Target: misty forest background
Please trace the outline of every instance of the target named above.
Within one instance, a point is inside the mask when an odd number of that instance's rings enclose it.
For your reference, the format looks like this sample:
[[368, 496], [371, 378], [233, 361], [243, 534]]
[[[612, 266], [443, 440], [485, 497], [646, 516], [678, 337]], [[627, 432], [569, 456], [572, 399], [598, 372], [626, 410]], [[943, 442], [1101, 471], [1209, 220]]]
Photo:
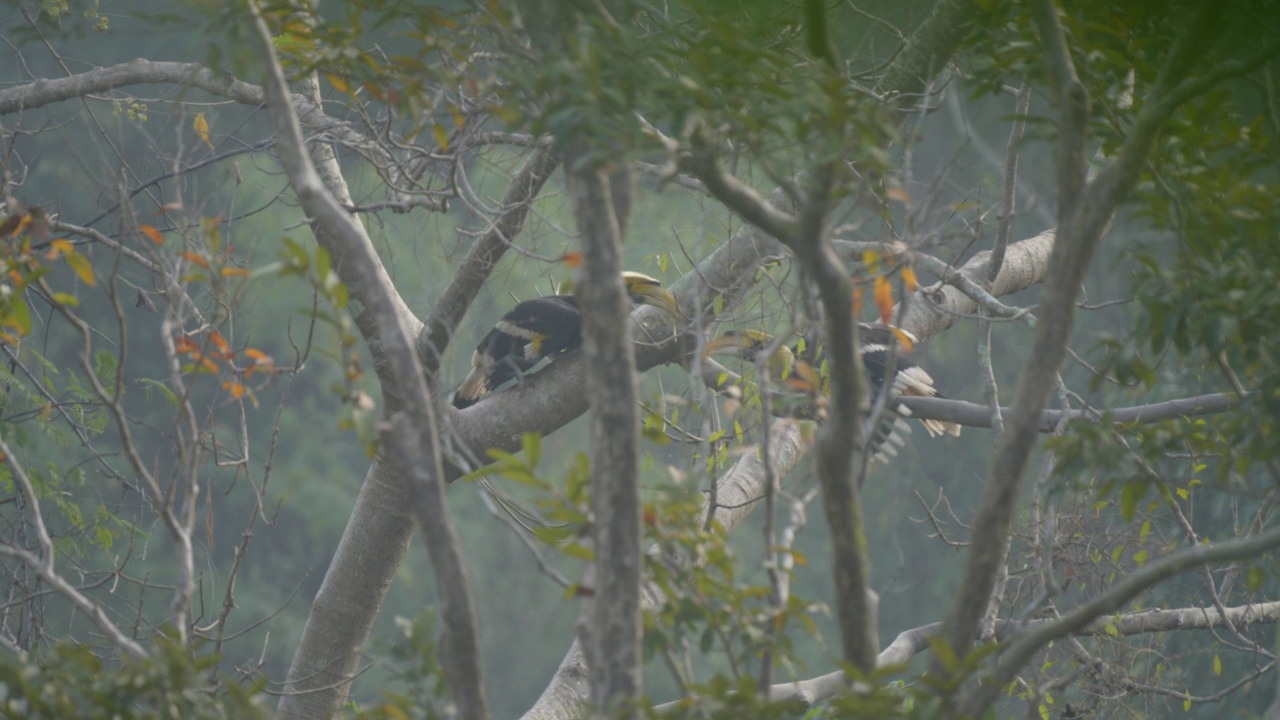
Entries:
[[[233, 328], [237, 347], [254, 347], [285, 368], [310, 349], [298, 372], [252, 378], [253, 403], [236, 403], [214, 377], [192, 376], [191, 389], [212, 428], [236, 428], [243, 412], [254, 451], [252, 472], [210, 465], [201, 475], [193, 622], [199, 628], [222, 611], [226, 581], [235, 566], [234, 608], [221, 649], [220, 673], [280, 686], [369, 464], [377, 412], [361, 400], [380, 397], [365, 346], [344, 344], [337, 314], [302, 273], [288, 273], [293, 245], [312, 247], [310, 234], [273, 150], [268, 112], [201, 93], [136, 86], [0, 118], [10, 192], [51, 215], [110, 234], [120, 231], [119, 196], [184, 163], [181, 199], [185, 215], [220, 219], [219, 235], [248, 273], [226, 277], [234, 302], [218, 320]], [[78, 372], [81, 337], [32, 302], [29, 335], [5, 346], [0, 372], [3, 437], [40, 485], [63, 573], [98, 585], [95, 596], [120, 627], [146, 638], [165, 625], [175, 567], [164, 529], [130, 484], [107, 476], [105, 465], [129, 475], [108, 430], [87, 450], [29, 379], [36, 377], [59, 398], [91, 397]], [[990, 469], [993, 432], [968, 426], [959, 438], [931, 438], [916, 424], [905, 449], [887, 466], [874, 466], [862, 492], [881, 639], [944, 616], [961, 579], [967, 527]], [[1150, 348], [1151, 304], [1163, 271], [1188, 240], [1151, 222], [1150, 204], [1137, 216], [1122, 208], [1088, 273], [1063, 382], [1093, 408], [1139, 405], [1232, 389], [1213, 365], [1216, 348]], [[450, 485], [447, 496], [471, 574], [490, 701], [495, 717], [519, 716], [543, 691], [574, 634], [580, 599], [552, 578], [477, 480]], [[1015, 98], [956, 74], [928, 113], [912, 113], [891, 161], [911, 170], [904, 183], [911, 200], [889, 205], [923, 249], [956, 266], [990, 246]], [[109, 0], [72, 6], [54, 20], [32, 3], [0, 4], [0, 88], [145, 58], [198, 62], [259, 83], [253, 52], [228, 18], [205, 7]], [[1045, 477], [1033, 457], [1026, 483], [1058, 505], [1062, 556], [1058, 571], [1068, 597], [1083, 597], [1186, 540], [1170, 522], [1142, 522], [1161, 513], [1158, 492], [1124, 490], [1140, 473], [1119, 453], [1100, 461], [1087, 441], [1055, 440], [1067, 460]], [[562, 258], [578, 248], [565, 181], [558, 171], [536, 201], [526, 227], [471, 306], [442, 363], [441, 386], [451, 391], [466, 373], [473, 346], [513, 302], [546, 294], [575, 272]], [[641, 173], [626, 238], [626, 266], [672, 283], [742, 226], [741, 220], [700, 191]], [[485, 220], [463, 201], [443, 212], [361, 213], [395, 285], [416, 314], [427, 316]], [[379, 615], [350, 699], [364, 708], [412, 691], [420, 662], [405, 630], [431, 610], [436, 594], [424, 547], [416, 537]], [[1208, 696], [1263, 664], [1246, 652], [1226, 653], [1199, 630], [1098, 643], [1098, 652], [1168, 688]], [[148, 286], [127, 290], [127, 406], [138, 449], [148, 463], [165, 463], [175, 413], [165, 386], [170, 359], [153, 349], [163, 329]], [[1237, 537], [1269, 485], [1264, 469], [1213, 456], [1181, 474], [1186, 513], [1204, 539]], [[1042, 86], [1034, 90], [1021, 154], [1012, 238], [1029, 238], [1055, 224], [1054, 103]], [[93, 624], [59, 595], [43, 589], [8, 559], [0, 595], [7, 632], [26, 647], [52, 646], [66, 637], [96, 643]], [[949, 397], [985, 404], [979, 323], [967, 317], [911, 354]], [[932, 2], [857, 2], [864, 14], [847, 13], [831, 32], [847, 59], [871, 66], [889, 60], [899, 41], [884, 29], [916, 26]], [[650, 430], [643, 448], [642, 481], [646, 501], [659, 503], [698, 482], [698, 444]], [[1184, 706], [1182, 698], [1152, 693], [1131, 706], [1132, 717], [1255, 717], [1273, 701], [1275, 675], [1269, 672], [1215, 702]], [[758, 291], [718, 320], [717, 328], [782, 328], [796, 311], [798, 268], [779, 262], [767, 267]], [[815, 504], [795, 540], [792, 591], [809, 603], [833, 603], [830, 540]], [[836, 616], [819, 607], [812, 631], [788, 634], [794, 664], [780, 670], [779, 680], [826, 673], [841, 650]], [[1029, 323], [994, 322], [989, 353], [996, 383], [1007, 406], [1035, 332]], [[529, 150], [498, 147], [464, 157], [470, 197], [498, 201]], [[541, 439], [538, 475], [553, 480], [571, 475], [587, 445], [586, 416]], [[79, 298], [78, 314], [107, 337], [118, 327], [114, 308], [72, 266], [61, 263], [47, 279]], [[643, 374], [640, 395], [650, 411], [700, 398], [685, 369], [673, 364]], [[741, 583], [767, 587], [759, 514], [729, 539]], [[1155, 588], [1128, 609], [1206, 604], [1194, 571]], [[384, 201], [383, 180], [354, 152], [338, 149], [356, 205]], [[1229, 353], [1242, 342], [1275, 343], [1275, 336], [1242, 337], [1233, 309], [1253, 300], [1240, 295], [1212, 309]], [[1244, 82], [1225, 91], [1237, 104], [1275, 122], [1275, 99]], [[660, 655], [646, 664], [646, 693], [658, 702], [679, 694]], [[1220, 139], [1225, 118], [1208, 110], [1176, 121], [1186, 144], [1200, 131]], [[1249, 578], [1252, 597], [1280, 597], [1280, 576], [1270, 558]], [[387, 55], [415, 52], [393, 27], [368, 27], [365, 36]], [[5, 533], [21, 524], [19, 492], [6, 474], [0, 517]], [[539, 490], [494, 475], [486, 481], [512, 499], [533, 502]], [[582, 561], [542, 549], [551, 570], [576, 581]], [[105, 379], [122, 360], [109, 340], [98, 344], [94, 364]], [[105, 278], [117, 256], [87, 243], [78, 249]], [[87, 403], [80, 420], [93, 431], [110, 427], [106, 412]], [[794, 494], [816, 487], [808, 459], [788, 483]], [[736, 171], [764, 193], [773, 186], [768, 175], [744, 164]], [[1041, 291], [1035, 287], [999, 301], [1033, 310]], [[907, 220], [911, 203], [932, 208], [927, 229]], [[195, 111], [203, 114], [214, 142], [206, 145], [192, 128]], [[158, 204], [170, 200], [171, 178], [147, 187]], [[325, 101], [341, 107], [348, 96], [322, 78]], [[265, 513], [242, 542], [259, 495], [247, 487], [260, 488]], [[1274, 647], [1270, 625], [1245, 630], [1264, 647]], [[727, 667], [724, 654], [711, 651], [699, 673]], [[320, 2], [320, 16], [342, 18], [344, 3]], [[1254, 128], [1259, 146], [1275, 138], [1274, 124]], [[1151, 180], [1137, 191], [1146, 202], [1162, 190]], [[141, 202], [135, 222], [160, 224]], [[1275, 180], [1274, 148], [1259, 170]], [[699, 428], [695, 407], [676, 420]], [[1229, 415], [1204, 417], [1208, 434]], [[729, 368], [750, 375], [750, 365], [726, 358]], [[871, 219], [868, 239], [888, 240]], [[868, 298], [861, 320], [879, 315]], [[741, 431], [758, 438], [758, 418]], [[918, 268], [922, 285], [936, 277]], [[1265, 446], [1263, 437], [1236, 446]]]

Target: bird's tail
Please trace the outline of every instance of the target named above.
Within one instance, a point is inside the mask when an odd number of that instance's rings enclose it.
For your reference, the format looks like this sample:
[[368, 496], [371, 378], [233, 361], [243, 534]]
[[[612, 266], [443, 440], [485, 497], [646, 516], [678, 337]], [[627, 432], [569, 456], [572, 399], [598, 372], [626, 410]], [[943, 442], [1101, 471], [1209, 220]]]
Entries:
[[[933, 386], [933, 381], [926, 371], [916, 365], [898, 372], [894, 380], [895, 391], [901, 396], [942, 397]], [[932, 438], [945, 434], [957, 437], [962, 433], [960, 424], [932, 419], [920, 419], [921, 423]], [[904, 407], [897, 407], [898, 413], [905, 415], [910, 415], [910, 411]]]
[[485, 363], [479, 352], [473, 355], [471, 370], [454, 395], [452, 403], [455, 408], [464, 409], [474, 404], [490, 392], [490, 377], [493, 370], [492, 363]]

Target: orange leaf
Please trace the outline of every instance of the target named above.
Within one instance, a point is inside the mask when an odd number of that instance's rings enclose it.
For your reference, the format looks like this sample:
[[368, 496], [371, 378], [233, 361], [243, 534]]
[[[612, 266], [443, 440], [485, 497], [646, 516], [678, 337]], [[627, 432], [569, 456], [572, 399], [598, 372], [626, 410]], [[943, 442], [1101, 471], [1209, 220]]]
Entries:
[[582, 253], [575, 251], [567, 252], [562, 255], [561, 260], [567, 267], [574, 268], [578, 267], [582, 261]]
[[262, 351], [256, 348], [250, 347], [244, 350], [245, 355], [256, 362], [262, 362], [264, 361], [269, 364], [272, 362], [271, 358]]
[[783, 382], [786, 386], [792, 389], [804, 392], [817, 392], [821, 386], [821, 378], [816, 370], [808, 363], [802, 360], [795, 363], [792, 374]]
[[902, 275], [906, 290], [911, 293], [917, 292], [918, 284], [918, 280], [912, 268], [908, 266], [902, 267]]
[[57, 260], [61, 255], [75, 252], [74, 247], [71, 242], [63, 238], [55, 239], [50, 242], [50, 250], [45, 256], [46, 260], [51, 262]]
[[0, 222], [0, 237], [18, 236], [22, 231], [31, 221], [31, 215], [26, 213], [17, 214], [11, 215], [2, 222]]
[[201, 357], [199, 362], [202, 367], [209, 372], [216, 374], [218, 371], [218, 366], [214, 361], [207, 357]]
[[230, 359], [233, 355], [230, 345], [218, 331], [212, 330], [209, 335], [210, 340], [217, 350], [222, 359]]
[[909, 352], [913, 349], [914, 343], [910, 335], [899, 328], [894, 326], [889, 326], [890, 329], [904, 349]]
[[242, 383], [230, 381], [224, 381], [222, 384], [223, 389], [228, 390], [234, 399], [239, 399], [244, 396], [246, 389]]
[[910, 205], [910, 195], [906, 190], [900, 187], [890, 187], [885, 192], [886, 197], [891, 200], [898, 202], [904, 205]]
[[860, 315], [863, 297], [863, 291], [861, 287], [855, 286], [852, 292], [852, 315], [856, 318]]
[[152, 226], [143, 224], [139, 226], [139, 230], [154, 243], [161, 246], [164, 242], [163, 237], [159, 230]]
[[229, 267], [225, 267], [220, 270], [220, 275], [223, 277], [248, 277], [251, 273], [247, 268]]
[[199, 346], [187, 337], [183, 336], [177, 338], [175, 342], [175, 348], [178, 352], [191, 353], [199, 353]]
[[209, 269], [209, 264], [207, 260], [198, 254], [186, 251], [179, 253], [179, 256], [205, 269]]
[[329, 73], [325, 75], [334, 88], [339, 92], [346, 94], [350, 93], [349, 87], [343, 79], [335, 74]]
[[874, 296], [876, 305], [880, 313], [881, 322], [887, 325], [890, 319], [894, 303], [891, 286], [887, 278], [883, 276], [877, 276], [875, 280], [874, 289]]

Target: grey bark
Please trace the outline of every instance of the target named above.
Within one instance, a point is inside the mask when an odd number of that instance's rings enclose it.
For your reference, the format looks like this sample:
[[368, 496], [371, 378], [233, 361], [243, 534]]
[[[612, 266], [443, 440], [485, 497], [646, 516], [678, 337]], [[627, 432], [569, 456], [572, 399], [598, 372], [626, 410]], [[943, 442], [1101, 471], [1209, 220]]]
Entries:
[[582, 240], [583, 262], [575, 289], [582, 315], [582, 360], [586, 370], [585, 394], [591, 407], [590, 444], [594, 563], [592, 596], [585, 604], [580, 634], [587, 648], [594, 706], [605, 711], [637, 696], [642, 687], [640, 584], [642, 567], [638, 397], [635, 360], [627, 321], [629, 302], [622, 278], [622, 233], [629, 204], [627, 189], [613, 185], [630, 185], [625, 170], [610, 176], [588, 163], [583, 152], [566, 156], [571, 175], [571, 199]]

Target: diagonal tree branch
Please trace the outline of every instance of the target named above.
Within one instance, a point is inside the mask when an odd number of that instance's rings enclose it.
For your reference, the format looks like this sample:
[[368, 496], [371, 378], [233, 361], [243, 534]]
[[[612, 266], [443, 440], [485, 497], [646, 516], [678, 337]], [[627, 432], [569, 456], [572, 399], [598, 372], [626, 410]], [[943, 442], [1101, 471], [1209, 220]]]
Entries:
[[363, 227], [330, 194], [307, 153], [267, 25], [257, 5], [252, 4], [259, 50], [268, 74], [268, 106], [287, 174], [303, 208], [346, 252], [352, 278], [362, 279], [363, 299], [377, 329], [405, 411], [391, 417], [391, 427], [384, 435], [411, 485], [415, 514], [428, 548], [440, 598], [443, 623], [442, 664], [461, 717], [485, 720], [490, 716], [480, 668], [479, 647], [469, 581], [456, 534], [444, 500], [443, 472], [440, 459], [436, 420], [425, 381], [389, 280], [383, 281], [382, 266]]
[[[1106, 591], [1079, 606], [1064, 616], [1032, 627], [1011, 641], [988, 678], [967, 693], [958, 705], [964, 716], [976, 716], [993, 701], [1008, 681], [1021, 670], [1034, 654], [1054, 640], [1079, 632], [1107, 614], [1115, 611], [1147, 589], [1180, 572], [1205, 564], [1253, 558], [1280, 545], [1280, 528], [1274, 528], [1258, 535], [1212, 545], [1200, 544], [1180, 550], [1160, 558], [1120, 578]], [[1207, 617], [1213, 617], [1213, 625], [1206, 620], [1205, 626], [1214, 627], [1231, 622], [1231, 613], [1203, 613]]]
[[[1013, 408], [1007, 417], [1006, 430], [998, 444], [991, 471], [974, 522], [975, 530], [966, 563], [963, 588], [946, 619], [943, 637], [957, 655], [965, 656], [977, 638], [978, 622], [984, 612], [1001, 563], [1003, 546], [1011, 524], [1025, 467], [1036, 440], [1039, 419], [1062, 360], [1073, 324], [1080, 282], [1116, 208], [1134, 187], [1166, 114], [1156, 116], [1151, 108], [1161, 106], [1157, 95], [1140, 112], [1128, 142], [1119, 155], [1095, 179], [1076, 191], [1077, 173], [1070, 168], [1060, 171], [1060, 202], [1059, 217], [1058, 242], [1055, 242], [1031, 355], [1020, 378]], [[1035, 13], [1043, 37], [1062, 34], [1051, 0], [1041, 0]], [[1065, 145], [1075, 141], [1074, 129], [1064, 127], [1064, 148], [1058, 159], [1073, 165], [1077, 150]], [[1064, 111], [1064, 126], [1077, 122], [1075, 100], [1067, 99]], [[1182, 78], [1162, 75], [1160, 87], [1177, 82]], [[1202, 28], [1187, 27], [1185, 33], [1199, 35]], [[1169, 62], [1185, 65], [1181, 56]]]

